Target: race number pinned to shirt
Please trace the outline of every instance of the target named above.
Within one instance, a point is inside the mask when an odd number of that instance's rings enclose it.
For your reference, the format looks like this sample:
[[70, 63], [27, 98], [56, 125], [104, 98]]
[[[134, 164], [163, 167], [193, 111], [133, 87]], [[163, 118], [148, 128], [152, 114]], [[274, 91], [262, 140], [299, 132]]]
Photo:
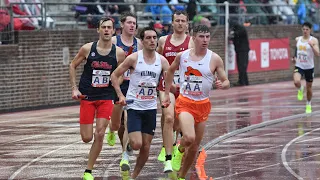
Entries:
[[123, 78], [125, 80], [130, 80], [130, 69], [129, 69], [124, 73]]
[[307, 63], [308, 61], [307, 57], [307, 53], [305, 52], [300, 52], [297, 54], [297, 58], [298, 62], [303, 63]]
[[185, 75], [185, 82], [183, 84], [182, 91], [183, 89], [183, 94], [186, 94], [198, 96], [202, 94], [202, 76], [198, 76], [192, 75], [189, 76]]
[[157, 84], [156, 82], [142, 82], [140, 81], [138, 86], [138, 90], [136, 96], [138, 99], [145, 100], [155, 99], [157, 98], [157, 94], [156, 90]]
[[92, 77], [92, 87], [99, 87], [97, 88], [104, 87], [108, 87], [110, 82], [110, 73], [111, 75], [110, 71], [102, 70], [93, 70]]
[[174, 78], [173, 82], [175, 85], [179, 85], [180, 81], [180, 77], [179, 70], [176, 70], [174, 73]]

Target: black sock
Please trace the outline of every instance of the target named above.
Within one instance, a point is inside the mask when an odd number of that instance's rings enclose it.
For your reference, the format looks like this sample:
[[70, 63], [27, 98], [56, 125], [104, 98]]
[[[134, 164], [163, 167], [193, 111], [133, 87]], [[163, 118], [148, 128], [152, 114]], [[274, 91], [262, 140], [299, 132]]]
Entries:
[[170, 160], [172, 159], [172, 155], [166, 155], [166, 157], [165, 161]]
[[92, 170], [87, 169], [86, 168], [85, 173], [90, 173], [91, 175], [92, 171]]

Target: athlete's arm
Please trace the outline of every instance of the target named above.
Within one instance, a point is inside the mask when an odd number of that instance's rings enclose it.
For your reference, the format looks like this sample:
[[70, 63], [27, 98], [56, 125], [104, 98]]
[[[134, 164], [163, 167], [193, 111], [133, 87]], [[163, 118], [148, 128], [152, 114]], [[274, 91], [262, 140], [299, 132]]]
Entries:
[[165, 94], [169, 95], [170, 89], [171, 86], [173, 82], [174, 74], [175, 70], [178, 69], [178, 68], [180, 64], [181, 53], [182, 55], [181, 51], [180, 53], [178, 53], [168, 70], [165, 77]]
[[221, 85], [220, 88], [223, 89], [228, 89], [230, 87], [230, 83], [228, 79], [227, 78], [224, 68], [223, 60], [222, 60], [220, 56], [215, 53], [213, 53], [211, 58], [210, 65], [211, 66], [210, 68], [211, 70], [215, 68], [215, 71], [212, 73], [217, 72], [219, 79], [220, 80], [216, 80], [216, 85], [217, 83], [217, 81], [221, 81]]
[[[296, 63], [297, 53], [297, 46], [295, 46], [294, 55], [292, 58], [292, 63], [295, 64]], [[295, 40], [297, 42], [299, 38], [300, 37], [296, 37]]]
[[156, 51], [160, 54], [162, 55], [163, 53], [163, 49], [165, 41], [167, 36], [163, 36], [159, 38], [158, 45]]
[[124, 96], [121, 91], [119, 82], [120, 78], [124, 73], [125, 72], [129, 69], [135, 67], [135, 66], [137, 59], [137, 53], [138, 52], [134, 53], [125, 58], [125, 60], [115, 69], [111, 75], [111, 78], [112, 84], [120, 100], [120, 97], [124, 97]]
[[116, 53], [118, 64], [118, 66], [125, 60], [126, 56], [124, 50], [119, 47], [116, 46]]
[[[92, 44], [93, 43], [88, 43], [84, 45], [83, 45], [78, 52], [70, 64], [69, 69], [69, 74], [70, 82], [72, 89], [78, 91], [78, 88], [76, 84], [76, 69], [82, 62], [86, 60], [90, 51]], [[72, 98], [77, 99], [77, 93], [73, 93]]]
[[[119, 47], [116, 47], [116, 54], [118, 63], [117, 67], [125, 60], [126, 56], [124, 50]], [[119, 79], [119, 84], [122, 84], [123, 82], [123, 74]]]
[[317, 38], [312, 38], [311, 42], [309, 42], [309, 44], [311, 47], [313, 51], [316, 56], [320, 56], [319, 47], [319, 43]]

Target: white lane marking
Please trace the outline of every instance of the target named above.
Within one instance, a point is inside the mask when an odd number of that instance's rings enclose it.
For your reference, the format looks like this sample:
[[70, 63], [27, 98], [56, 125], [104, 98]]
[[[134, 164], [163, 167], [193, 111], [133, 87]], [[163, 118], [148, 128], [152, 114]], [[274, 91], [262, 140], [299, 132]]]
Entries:
[[209, 162], [213, 161], [218, 160], [224, 159], [236, 156], [241, 155], [253, 153], [259, 152], [272, 149], [278, 148], [284, 146], [282, 145], [276, 145], [278, 146], [274, 146], [266, 148], [253, 150], [252, 151], [248, 151], [241, 153], [236, 154], [222, 157], [208, 160], [206, 160], [206, 163]]
[[11, 141], [2, 143], [0, 143], [0, 145], [5, 145], [9, 144], [14, 143], [25, 140], [32, 139], [40, 137], [51, 134], [56, 133], [58, 133], [64, 131], [69, 131], [73, 129], [79, 129], [79, 127], [72, 127], [74, 128], [63, 129], [55, 131], [49, 132], [47, 133], [49, 134], [41, 134], [27, 137]]
[[49, 155], [55, 152], [68, 147], [81, 142], [83, 141], [78, 141], [76, 142], [75, 142], [71, 144], [66, 145], [51, 151], [49, 151], [49, 152], [42, 155], [28, 162], [28, 163], [21, 167], [17, 170], [10, 176], [8, 180], [12, 180], [22, 171], [33, 163], [37, 161], [38, 161], [44, 157]]
[[[243, 171], [238, 173], [232, 174], [225, 176], [213, 178], [216, 180], [219, 179], [224, 179], [228, 177], [236, 176], [242, 174], [249, 173], [247, 172], [252, 172], [257, 170], [261, 170], [267, 168], [280, 165], [280, 163], [276, 163], [276, 164], [269, 165], [253, 169], [247, 171]], [[289, 162], [294, 162], [296, 161], [305, 159], [313, 157], [319, 156], [320, 154], [316, 154], [311, 156], [301, 158], [294, 160], [293, 160]]]
[[313, 138], [301, 141], [295, 142], [297, 144], [305, 142], [314, 141], [320, 139], [320, 137], [316, 137], [318, 138]]
[[315, 131], [320, 130], [320, 128], [316, 128], [318, 129], [315, 129], [309, 132], [295, 138], [285, 145], [285, 146], [282, 151], [281, 155], [282, 163], [287, 170], [295, 177], [300, 180], [303, 180], [303, 178], [298, 175], [298, 174], [291, 169], [287, 161], [286, 157], [286, 153], [289, 146], [293, 143], [301, 138], [314, 132]]

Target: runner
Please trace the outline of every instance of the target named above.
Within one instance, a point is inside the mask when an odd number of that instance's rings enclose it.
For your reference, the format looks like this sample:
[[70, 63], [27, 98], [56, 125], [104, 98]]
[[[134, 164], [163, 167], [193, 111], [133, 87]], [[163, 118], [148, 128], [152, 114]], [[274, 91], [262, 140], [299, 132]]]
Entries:
[[[172, 82], [174, 78], [175, 70], [179, 68], [180, 88], [180, 94], [176, 101], [175, 113], [176, 113], [183, 136], [180, 145], [176, 148], [172, 162], [173, 171], [179, 171], [179, 179], [183, 180], [191, 166], [199, 149], [206, 125], [206, 121], [211, 110], [211, 104], [209, 98], [209, 93], [212, 87], [215, 78], [213, 74], [217, 73], [220, 80], [216, 79], [215, 85], [219, 89], [227, 89], [230, 87], [230, 83], [225, 74], [223, 62], [220, 56], [208, 49], [208, 47], [210, 40], [210, 31], [208, 27], [204, 25], [198, 25], [193, 30], [193, 39], [195, 44], [194, 48], [179, 53], [167, 72], [166, 80], [165, 97], [163, 103], [164, 106], [170, 104], [170, 95], [169, 93]], [[187, 153], [181, 171], [180, 169], [183, 156], [187, 149]]]
[[303, 35], [295, 38], [296, 42], [296, 48], [295, 55], [292, 59], [293, 63], [295, 63], [295, 67], [293, 75], [293, 78], [295, 86], [298, 90], [297, 99], [301, 101], [302, 99], [303, 101], [304, 93], [304, 87], [305, 86], [301, 85], [301, 80], [302, 76], [304, 76], [306, 81], [307, 97], [306, 109], [305, 112], [307, 113], [311, 113], [312, 111], [311, 103], [312, 95], [312, 86], [314, 75], [314, 56], [320, 56], [319, 49], [319, 45], [318, 39], [310, 35], [312, 27], [312, 23], [306, 22], [302, 25], [302, 29]]
[[[186, 35], [186, 31], [188, 30], [188, 14], [184, 11], [175, 11], [172, 16], [172, 20], [173, 34], [171, 35], [164, 36], [159, 39], [159, 44], [156, 52], [162, 54], [168, 61], [170, 65], [175, 59], [177, 53], [185, 50], [189, 48], [193, 47], [193, 42], [190, 36]], [[177, 87], [176, 94], [170, 93], [170, 97], [171, 103], [167, 108], [163, 108], [162, 110], [161, 125], [163, 141], [163, 146], [158, 156], [158, 160], [164, 163], [164, 168], [163, 172], [172, 172], [171, 160], [172, 158], [172, 151], [176, 146], [174, 135], [173, 129], [177, 130], [177, 128], [173, 128], [174, 126], [174, 111], [175, 97], [177, 97], [179, 93], [179, 71], [176, 71], [175, 74], [174, 83]], [[159, 94], [160, 102], [164, 97], [164, 79], [162, 75], [158, 90], [159, 88]]]
[[[157, 100], [157, 95], [156, 88], [159, 82], [160, 73], [167, 71], [169, 65], [166, 59], [155, 51], [157, 44], [157, 35], [155, 30], [150, 27], [146, 27], [141, 31], [140, 35], [144, 49], [141, 50], [127, 57], [124, 62], [119, 66], [111, 76], [113, 85], [119, 98], [119, 102], [123, 105], [125, 105], [125, 99], [132, 99], [135, 101], [131, 104], [127, 104], [128, 118], [127, 125], [129, 136], [129, 140], [131, 147], [135, 150], [139, 150], [139, 154], [136, 161], [136, 165], [132, 174], [131, 178], [135, 179], [139, 174], [146, 162], [149, 156], [150, 145], [153, 137], [156, 126]], [[125, 97], [120, 88], [118, 82], [122, 74], [128, 70], [129, 68], [131, 75], [128, 92], [125, 98]], [[128, 179], [130, 172], [128, 168], [127, 174], [122, 173], [122, 179]]]
[[[115, 94], [114, 89], [110, 81], [110, 75], [125, 58], [125, 54], [122, 49], [112, 44], [111, 38], [115, 30], [113, 20], [109, 18], [104, 18], [99, 21], [98, 34], [99, 32], [99, 41], [88, 43], [82, 46], [70, 65], [69, 72], [70, 70], [70, 80], [72, 87], [72, 99], [78, 99], [84, 94], [87, 98], [80, 101], [80, 132], [83, 142], [87, 143], [91, 141], [93, 137], [93, 127], [94, 117], [96, 117], [96, 126], [94, 136], [94, 141], [91, 147], [88, 159], [87, 167], [82, 178], [85, 180], [93, 180], [92, 171], [97, 158], [101, 151], [106, 128], [108, 126], [113, 107], [112, 101]], [[86, 61], [83, 72], [80, 80], [79, 89], [76, 84], [76, 69], [83, 61]], [[115, 127], [118, 125], [111, 125]]]

